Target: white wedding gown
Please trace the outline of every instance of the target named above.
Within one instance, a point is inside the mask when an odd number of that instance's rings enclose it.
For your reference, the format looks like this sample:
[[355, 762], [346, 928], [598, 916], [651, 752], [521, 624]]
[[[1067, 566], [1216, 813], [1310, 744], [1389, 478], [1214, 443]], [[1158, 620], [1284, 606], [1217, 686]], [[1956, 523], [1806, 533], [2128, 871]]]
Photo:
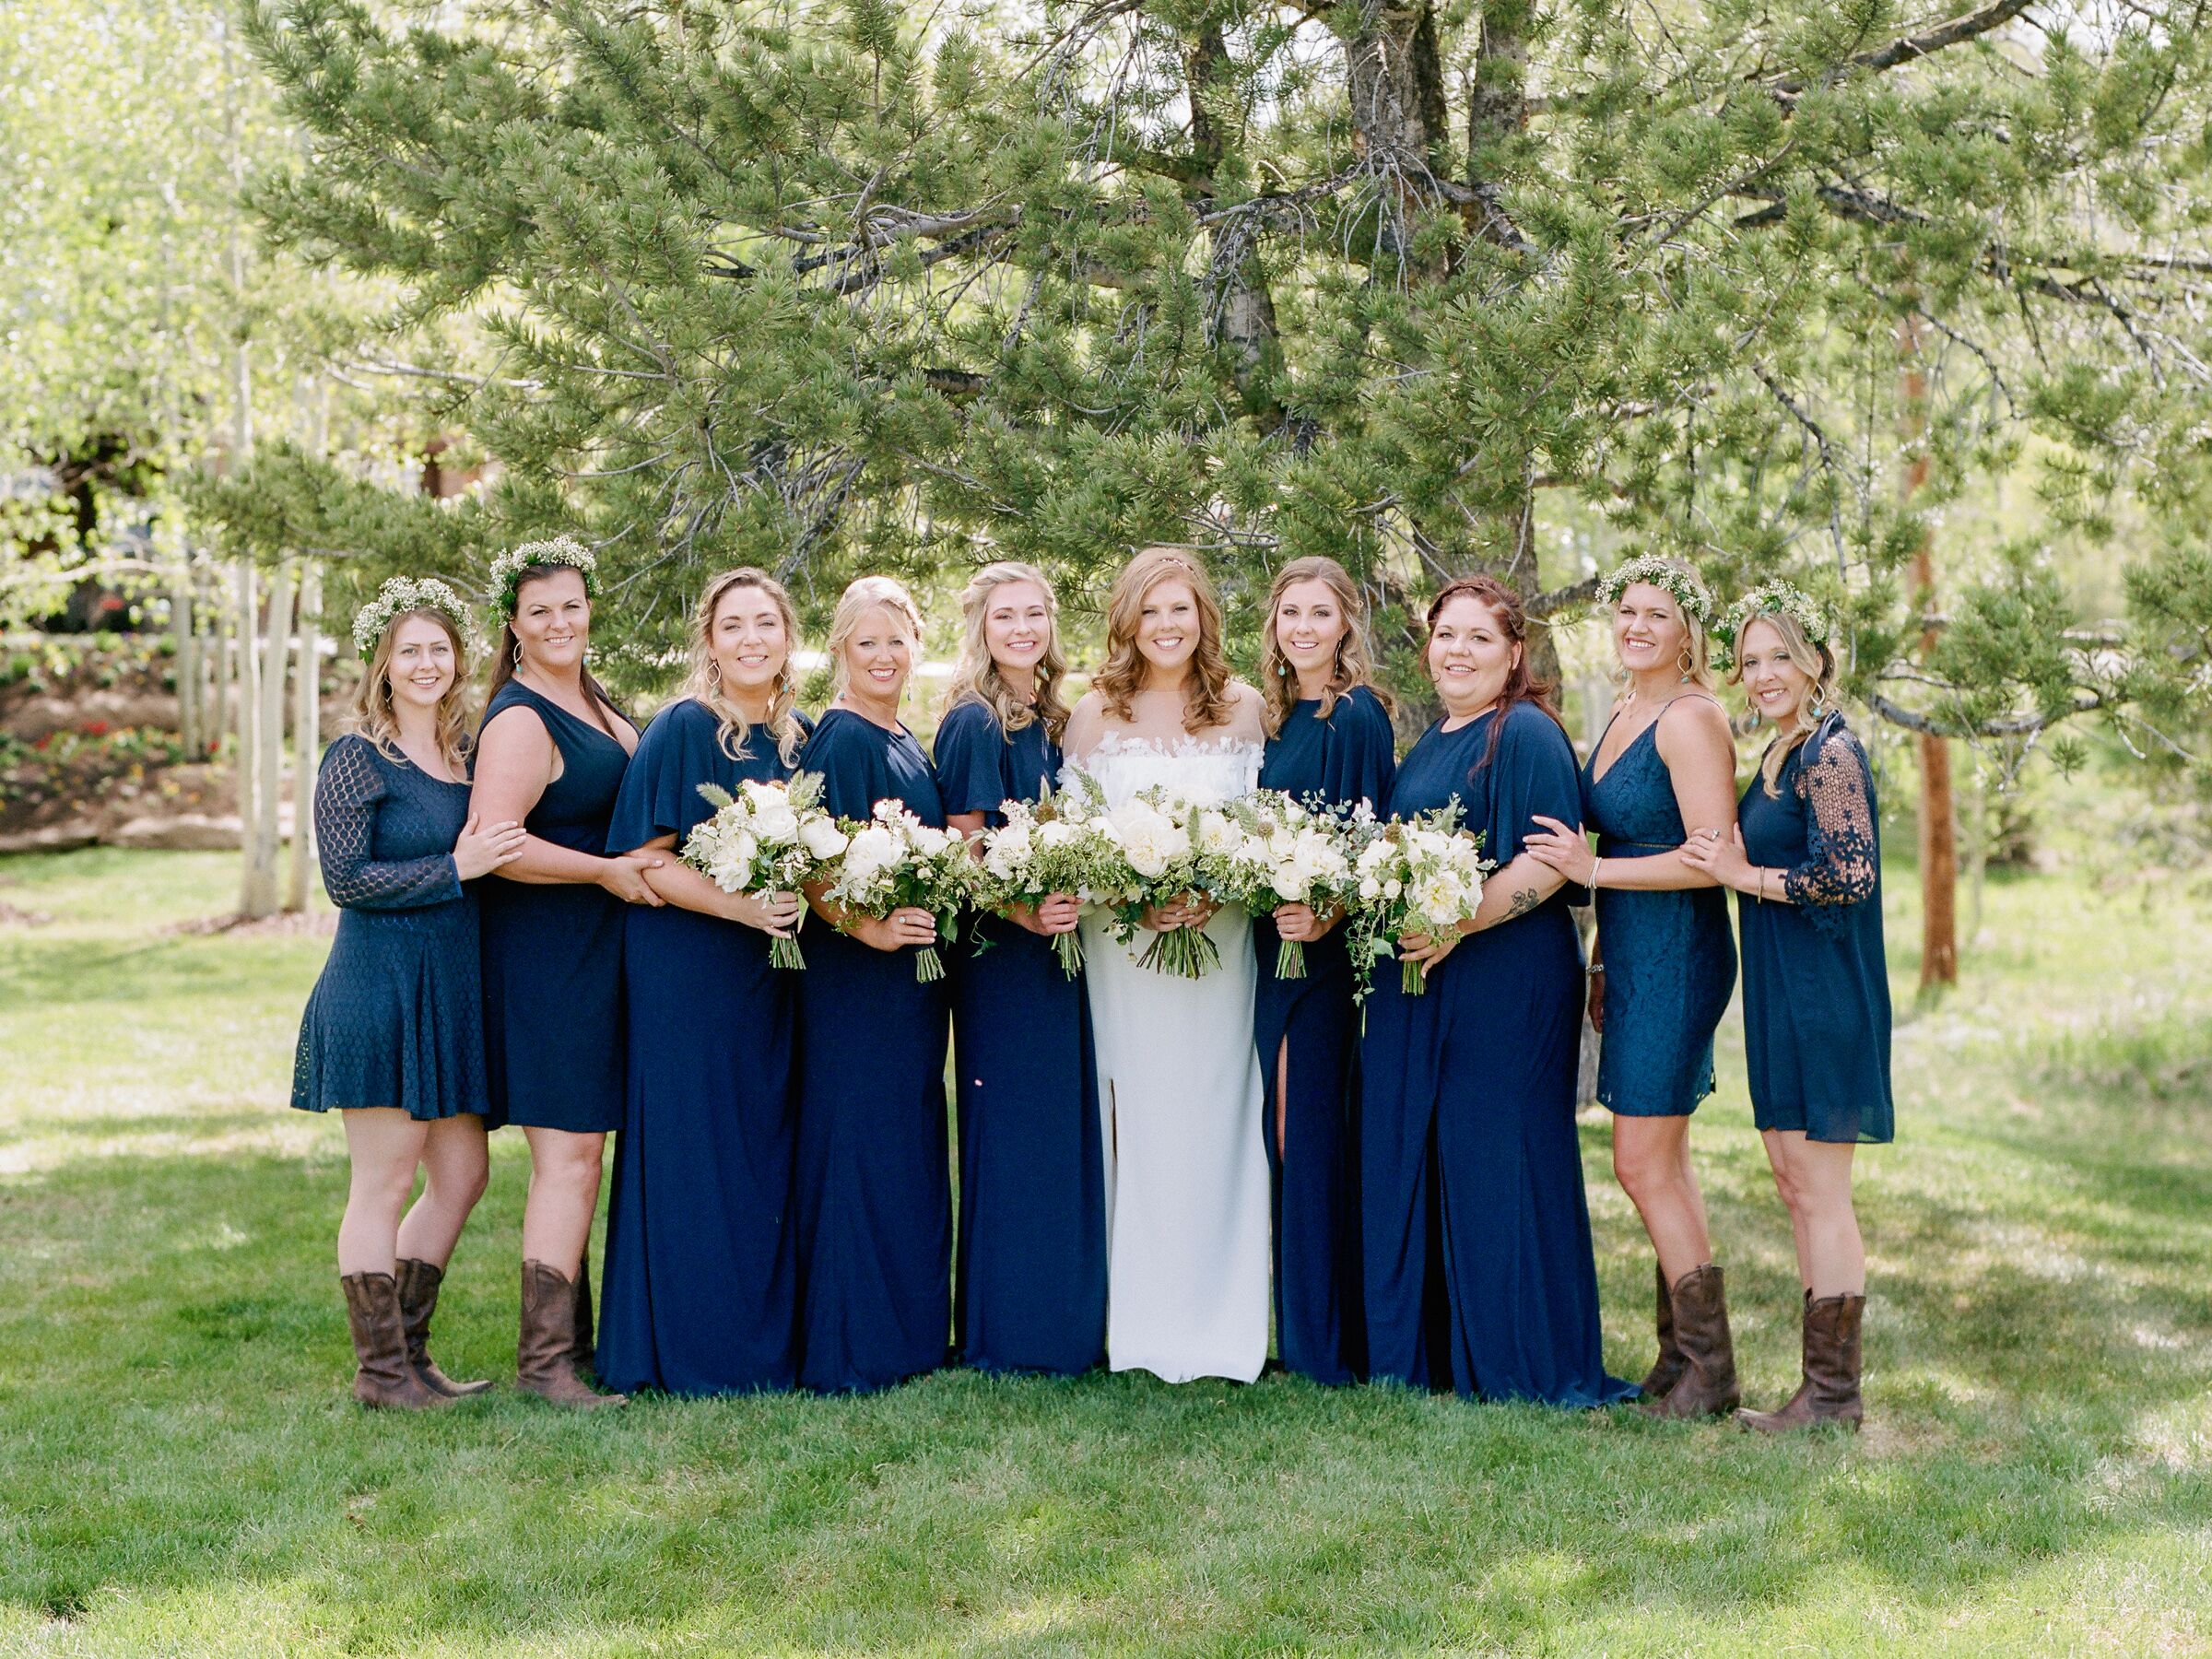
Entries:
[[[1205, 929], [1220, 951], [1220, 966], [1195, 981], [1147, 969], [1136, 960], [1152, 937], [1141, 931], [1132, 947], [1116, 942], [1103, 915], [1086, 915], [1082, 932], [1098, 1067], [1106, 1171], [1109, 1260], [1109, 1361], [1112, 1371], [1147, 1370], [1173, 1383], [1208, 1376], [1253, 1382], [1265, 1361], [1269, 1324], [1270, 1191], [1262, 1125], [1263, 1081], [1253, 1041], [1254, 956], [1249, 915], [1234, 907], [1218, 911]], [[1095, 778], [1112, 806], [1155, 784], [1199, 800], [1232, 798], [1255, 787], [1263, 746], [1231, 732], [1218, 737], [1159, 739], [1108, 731], [1069, 764]]]

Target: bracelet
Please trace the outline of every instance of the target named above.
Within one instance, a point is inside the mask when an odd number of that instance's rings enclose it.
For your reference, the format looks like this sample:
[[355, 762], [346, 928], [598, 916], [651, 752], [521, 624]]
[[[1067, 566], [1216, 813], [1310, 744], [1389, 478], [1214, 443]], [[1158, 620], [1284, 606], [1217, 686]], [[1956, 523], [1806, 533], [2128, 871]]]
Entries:
[[1761, 902], [1765, 902], [1767, 898], [1766, 889], [1768, 873], [1766, 868], [1762, 866], [1758, 871], [1759, 878], [1758, 897]]
[[1603, 860], [1601, 856], [1594, 856], [1592, 875], [1587, 885], [1594, 892], [1600, 886], [1599, 874], [1602, 868]]

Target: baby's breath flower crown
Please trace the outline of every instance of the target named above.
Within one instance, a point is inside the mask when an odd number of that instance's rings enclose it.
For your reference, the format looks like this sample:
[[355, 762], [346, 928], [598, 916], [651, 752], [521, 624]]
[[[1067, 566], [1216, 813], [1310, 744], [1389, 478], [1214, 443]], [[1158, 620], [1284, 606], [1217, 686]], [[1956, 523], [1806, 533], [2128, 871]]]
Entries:
[[582, 575], [588, 597], [596, 599], [595, 555], [572, 537], [565, 534], [547, 540], [524, 544], [495, 559], [490, 571], [494, 610], [502, 622], [512, 622], [518, 602], [519, 589], [524, 576], [534, 570], [559, 567], [575, 568]]
[[1794, 620], [1807, 641], [1817, 646], [1828, 643], [1831, 629], [1827, 611], [1811, 595], [1789, 582], [1770, 582], [1747, 593], [1714, 629], [1724, 653], [1733, 660], [1743, 629], [1760, 615], [1786, 615]]
[[1629, 560], [1606, 574], [1600, 581], [1596, 597], [1608, 609], [1617, 606], [1622, 594], [1631, 585], [1643, 582], [1662, 589], [1702, 626], [1711, 627], [1714, 616], [1712, 596], [1700, 579], [1679, 561], [1662, 554], [1648, 553]]
[[434, 610], [451, 620], [465, 642], [471, 639], [473, 625], [466, 605], [453, 587], [439, 579], [398, 577], [388, 579], [374, 596], [356, 612], [351, 631], [358, 653], [365, 660], [372, 656], [380, 640], [395, 617], [414, 611]]

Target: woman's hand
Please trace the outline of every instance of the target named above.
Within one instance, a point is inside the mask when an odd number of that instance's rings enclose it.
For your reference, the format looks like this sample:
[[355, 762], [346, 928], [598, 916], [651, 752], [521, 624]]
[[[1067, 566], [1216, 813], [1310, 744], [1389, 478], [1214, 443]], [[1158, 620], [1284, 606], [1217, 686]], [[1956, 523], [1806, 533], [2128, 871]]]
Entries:
[[1080, 903], [1073, 895], [1053, 894], [1037, 906], [1011, 906], [1007, 912], [1010, 918], [1022, 927], [1040, 936], [1050, 937], [1074, 932], [1079, 924]]
[[660, 907], [665, 902], [647, 883], [643, 875], [644, 869], [660, 867], [666, 862], [656, 853], [640, 851], [605, 859], [597, 885], [626, 902]]
[[1204, 927], [1220, 906], [1198, 894], [1185, 893], [1169, 903], [1147, 908], [1141, 918], [1141, 924], [1150, 930], [1163, 933], [1183, 927]]
[[1593, 963], [1589, 972], [1588, 994], [1588, 1017], [1594, 1031], [1602, 1036], [1604, 1022], [1606, 971], [1602, 963]]
[[1559, 819], [1537, 814], [1533, 820], [1544, 828], [1524, 838], [1522, 851], [1577, 885], [1586, 886], [1595, 871], [1596, 858], [1581, 828], [1571, 826]]
[[888, 953], [908, 947], [928, 946], [936, 942], [938, 935], [935, 919], [929, 911], [914, 906], [901, 907], [880, 918], [866, 918], [850, 923], [847, 931], [871, 947]]
[[727, 913], [730, 919], [780, 938], [792, 936], [806, 908], [804, 900], [797, 895], [787, 893], [730, 894], [725, 900]]
[[480, 877], [512, 861], [523, 852], [528, 833], [519, 822], [504, 821], [484, 828], [477, 818], [471, 815], [457, 838], [453, 852], [458, 878], [464, 882]]
[[1293, 902], [1278, 906], [1272, 914], [1278, 935], [1284, 942], [1311, 943], [1320, 940], [1336, 926], [1346, 913], [1342, 905], [1332, 905], [1318, 912], [1308, 904]]
[[1455, 948], [1465, 935], [1456, 929], [1441, 936], [1417, 933], [1401, 935], [1398, 943], [1401, 960], [1418, 963], [1425, 981], [1435, 967]]
[[1694, 831], [1682, 846], [1678, 854], [1686, 865], [1708, 874], [1721, 885], [1740, 891], [1749, 891], [1756, 876], [1756, 867], [1749, 862], [1739, 826], [1732, 829], [1724, 839], [1718, 829], [1708, 828]]

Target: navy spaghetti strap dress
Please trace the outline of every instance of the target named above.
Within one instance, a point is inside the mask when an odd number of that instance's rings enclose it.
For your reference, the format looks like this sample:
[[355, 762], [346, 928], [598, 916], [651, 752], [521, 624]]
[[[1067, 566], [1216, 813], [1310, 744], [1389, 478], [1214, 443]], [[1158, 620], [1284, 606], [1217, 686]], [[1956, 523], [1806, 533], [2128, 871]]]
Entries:
[[1877, 806], [1874, 780], [1864, 749], [1839, 712], [1830, 712], [1782, 764], [1773, 798], [1757, 775], [1740, 800], [1739, 819], [1748, 857], [1755, 866], [1783, 870], [1789, 904], [1739, 895], [1744, 959], [1745, 1043], [1749, 1090], [1759, 1130], [1802, 1131], [1814, 1141], [1886, 1143], [1894, 1137], [1890, 1074], [1891, 1008], [1883, 940]]
[[[492, 1124], [598, 1134], [620, 1127], [626, 1089], [622, 990], [624, 902], [595, 885], [524, 883], [495, 877], [485, 884], [481, 903], [484, 1013]], [[482, 724], [518, 706], [538, 714], [563, 764], [524, 821], [530, 833], [556, 845], [596, 856], [606, 855], [607, 825], [630, 757], [618, 739], [512, 678], [492, 698]]]
[[476, 897], [459, 879], [452, 849], [468, 817], [469, 784], [433, 779], [404, 759], [393, 759], [362, 736], [347, 734], [328, 747], [316, 784], [313, 809], [323, 880], [340, 913], [335, 942], [306, 1005], [296, 1051], [291, 1105], [308, 1111], [395, 1107], [418, 1121], [487, 1112]]
[[[1253, 1031], [1265, 1079], [1264, 1134], [1273, 1183], [1274, 1279], [1277, 1354], [1285, 1369], [1325, 1384], [1351, 1383], [1362, 1370], [1356, 1113], [1359, 1015], [1353, 1000], [1353, 970], [1341, 926], [1305, 947], [1306, 978], [1283, 980], [1275, 973], [1280, 936], [1270, 915], [1252, 919], [1258, 966]], [[1266, 747], [1258, 784], [1335, 807], [1368, 802], [1379, 815], [1386, 809], [1395, 768], [1394, 734], [1388, 712], [1371, 688], [1357, 686], [1339, 697], [1324, 721], [1317, 700], [1298, 701]], [[1282, 1139], [1277, 1136], [1277, 1061], [1288, 1038], [1288, 1060]]]
[[[1418, 1386], [1452, 1387], [1464, 1396], [1594, 1407], [1631, 1397], [1635, 1386], [1606, 1375], [1602, 1361], [1596, 1276], [1573, 1110], [1583, 979], [1578, 937], [1563, 888], [1531, 912], [1467, 936], [1430, 972], [1424, 995], [1405, 995], [1394, 962], [1377, 965], [1362, 1049], [1362, 1190], [1370, 1376]], [[1564, 732], [1537, 707], [1521, 702], [1506, 710], [1495, 754], [1484, 761], [1496, 712], [1481, 714], [1455, 732], [1433, 724], [1400, 764], [1390, 804], [1396, 818], [1462, 801], [1466, 828], [1484, 834], [1485, 857], [1507, 865], [1539, 813], [1573, 824], [1581, 818], [1576, 761]]]
[[[601, 1292], [596, 1371], [605, 1385], [628, 1394], [649, 1388], [684, 1395], [790, 1389], [795, 1377], [795, 1274], [789, 1222], [793, 1147], [791, 1084], [797, 973], [771, 966], [769, 935], [754, 927], [671, 905], [623, 907], [628, 1069], [626, 1110], [617, 1142]], [[782, 781], [791, 774], [768, 730], [751, 727], [742, 759], [726, 752], [716, 713], [688, 697], [663, 709], [642, 735], [615, 805], [606, 847], [618, 854], [673, 833], [677, 856], [691, 830], [714, 812], [698, 789], [704, 782], [735, 794], [742, 781]]]
[[[794, 1214], [801, 1313], [799, 1381], [821, 1393], [884, 1389], [945, 1363], [949, 1335], [951, 1215], [944, 1069], [947, 1055], [947, 998], [944, 982], [917, 982], [912, 947], [886, 953], [832, 928], [809, 927], [800, 986], [799, 1072]], [[824, 713], [802, 758], [801, 770], [823, 775], [825, 807], [843, 818], [866, 819], [878, 801], [895, 797], [933, 827], [945, 823], [936, 780], [919, 742], [902, 727], [891, 732], [848, 710]]]
[[[984, 1371], [1078, 1374], [1104, 1362], [1107, 1288], [1103, 1163], [1088, 999], [1082, 976], [1067, 977], [1048, 940], [1002, 917], [976, 915], [951, 969], [959, 1173], [955, 1328], [961, 1360]], [[1038, 720], [1006, 735], [989, 705], [971, 699], [947, 712], [935, 736], [935, 760], [945, 813], [982, 812], [992, 828], [1004, 823], [1003, 802], [1038, 800], [1059, 774], [1062, 752]]]
[[[1724, 889], [1713, 888], [1674, 890], [1597, 889], [1594, 896], [1599, 949], [1606, 966], [1604, 1018], [1597, 1086], [1598, 1100], [1619, 1116], [1687, 1116], [1714, 1088], [1713, 1038], [1735, 986], [1736, 960]], [[1598, 856], [1623, 860], [1665, 853], [1681, 845], [1687, 834], [1665, 761], [1658, 749], [1656, 720], [1618, 754], [1601, 776], [1594, 773], [1596, 751], [1581, 775], [1585, 821], [1598, 831]]]

